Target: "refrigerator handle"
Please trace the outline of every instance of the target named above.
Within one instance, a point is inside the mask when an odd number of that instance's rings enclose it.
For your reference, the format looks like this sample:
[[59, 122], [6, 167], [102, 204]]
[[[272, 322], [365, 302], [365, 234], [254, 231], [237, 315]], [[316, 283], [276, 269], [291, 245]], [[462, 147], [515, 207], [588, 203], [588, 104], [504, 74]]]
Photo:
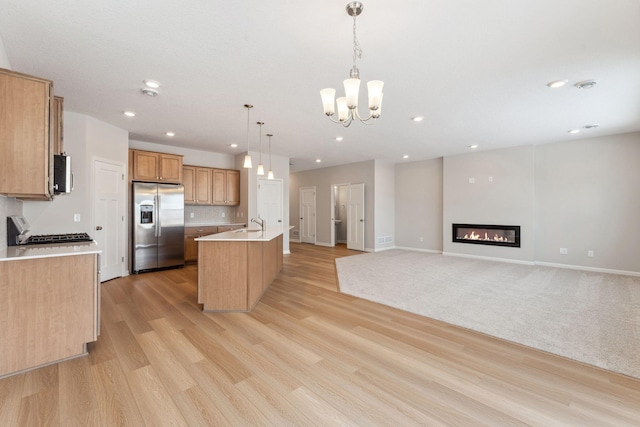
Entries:
[[156, 204], [157, 214], [156, 231], [157, 237], [161, 237], [162, 224], [161, 215], [161, 196], [158, 195]]

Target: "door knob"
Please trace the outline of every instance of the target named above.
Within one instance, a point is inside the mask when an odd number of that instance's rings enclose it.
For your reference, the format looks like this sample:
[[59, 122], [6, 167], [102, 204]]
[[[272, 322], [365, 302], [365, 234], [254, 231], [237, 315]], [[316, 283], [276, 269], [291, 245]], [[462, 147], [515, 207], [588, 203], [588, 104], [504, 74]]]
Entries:
[[364, 219], [360, 219], [360, 222], [364, 222]]
[[99, 230], [97, 231], [102, 230], [102, 226], [96, 226], [96, 230]]
[[280, 219], [276, 222], [280, 223], [283, 221]]

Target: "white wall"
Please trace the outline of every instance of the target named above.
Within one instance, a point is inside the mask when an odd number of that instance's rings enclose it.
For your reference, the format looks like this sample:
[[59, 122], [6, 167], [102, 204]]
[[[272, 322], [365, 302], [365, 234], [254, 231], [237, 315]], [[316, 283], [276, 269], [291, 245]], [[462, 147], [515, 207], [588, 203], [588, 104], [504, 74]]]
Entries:
[[442, 214], [443, 210], [443, 181], [442, 170], [443, 158], [429, 160], [396, 164], [395, 170], [395, 233], [396, 237], [395, 246], [437, 252], [441, 252], [443, 240]]
[[[640, 132], [562, 143], [541, 145], [536, 147], [536, 260], [541, 262], [625, 271], [640, 272]], [[568, 249], [567, 255], [560, 255], [560, 247]], [[594, 257], [588, 257], [587, 251], [594, 251]]]
[[375, 250], [379, 250], [394, 247], [395, 223], [395, 166], [393, 162], [379, 160], [375, 160], [374, 179], [374, 212]]
[[0, 36], [0, 68], [11, 69], [12, 69], [6, 52], [2, 38]]

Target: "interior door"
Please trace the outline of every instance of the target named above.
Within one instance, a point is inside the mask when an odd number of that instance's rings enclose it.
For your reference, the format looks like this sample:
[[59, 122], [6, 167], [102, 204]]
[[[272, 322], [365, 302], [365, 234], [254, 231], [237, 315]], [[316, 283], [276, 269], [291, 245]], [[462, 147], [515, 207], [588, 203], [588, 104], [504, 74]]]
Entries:
[[101, 248], [102, 252], [100, 259], [101, 281], [106, 281], [123, 275], [124, 267], [124, 253], [125, 249], [124, 230], [125, 224], [124, 220], [125, 206], [124, 197], [125, 191], [124, 182], [124, 165], [94, 159], [94, 228], [93, 237]]
[[348, 194], [348, 199], [347, 248], [355, 250], [364, 251], [364, 234], [365, 228], [364, 205], [364, 184], [354, 184], [349, 185]]
[[315, 244], [316, 218], [316, 194], [315, 187], [304, 187], [300, 189], [300, 238], [302, 243], [310, 243]]
[[258, 180], [258, 206], [257, 213], [258, 217], [264, 220], [267, 227], [272, 226], [283, 226], [283, 181], [278, 179], [270, 180], [262, 178]]

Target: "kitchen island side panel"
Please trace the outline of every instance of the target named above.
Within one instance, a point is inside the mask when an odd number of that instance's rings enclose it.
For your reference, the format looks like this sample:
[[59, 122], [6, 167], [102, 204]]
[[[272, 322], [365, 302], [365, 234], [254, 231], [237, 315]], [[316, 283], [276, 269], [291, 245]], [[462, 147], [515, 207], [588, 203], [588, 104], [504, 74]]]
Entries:
[[247, 276], [248, 242], [222, 242], [200, 242], [198, 250], [198, 303], [202, 304], [205, 311], [247, 311]]

